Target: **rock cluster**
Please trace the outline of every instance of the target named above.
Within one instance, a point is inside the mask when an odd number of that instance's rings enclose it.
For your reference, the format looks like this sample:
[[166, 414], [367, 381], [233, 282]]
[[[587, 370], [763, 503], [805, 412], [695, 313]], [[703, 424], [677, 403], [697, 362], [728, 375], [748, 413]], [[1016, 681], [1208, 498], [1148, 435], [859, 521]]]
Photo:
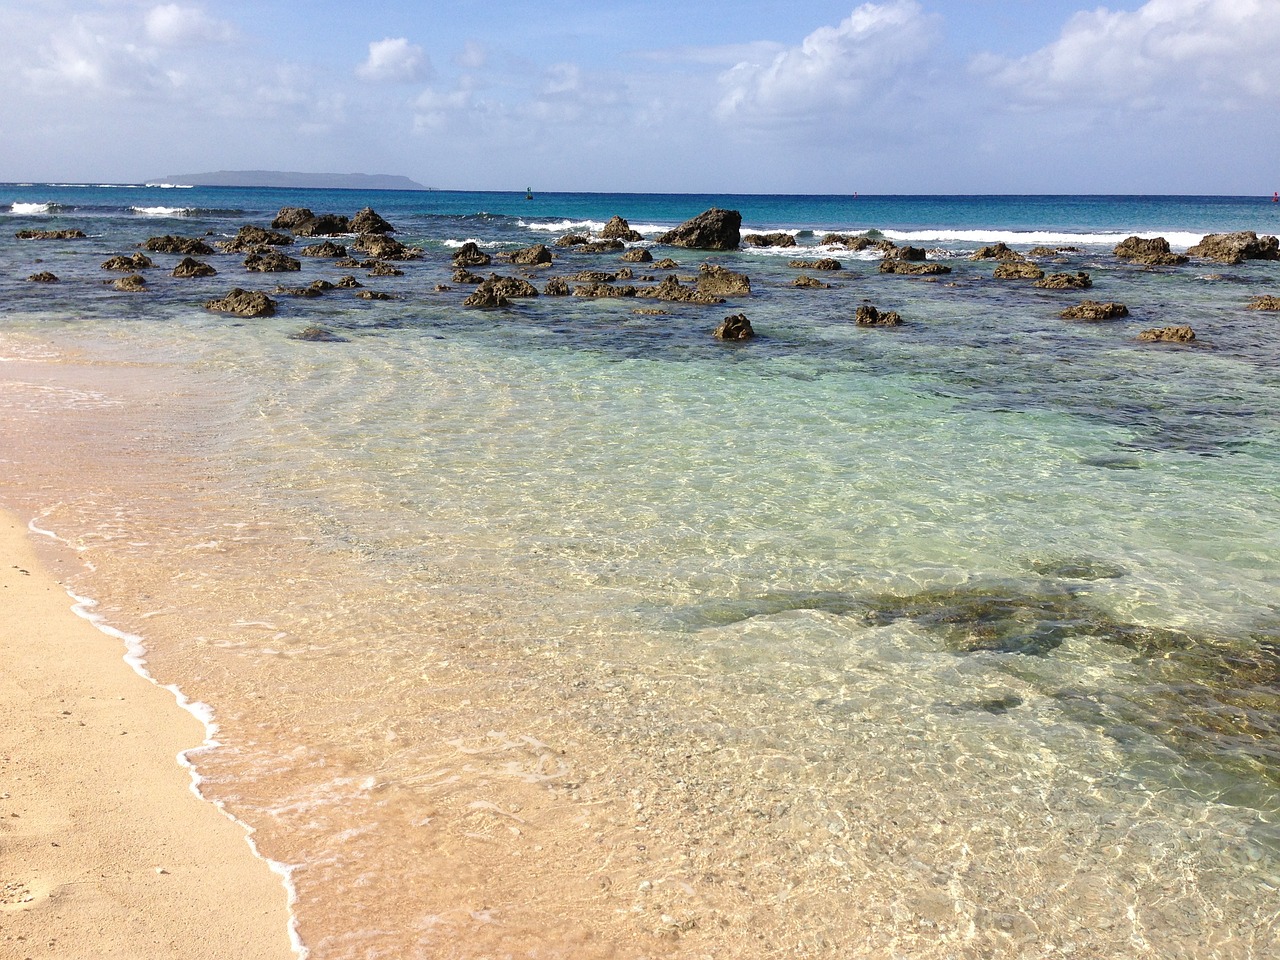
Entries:
[[1266, 236], [1259, 238], [1254, 231], [1242, 231], [1229, 234], [1212, 234], [1204, 236], [1200, 243], [1188, 249], [1188, 255], [1234, 265], [1251, 259], [1272, 260], [1280, 259], [1280, 243], [1275, 236]]
[[37, 230], [26, 229], [15, 232], [16, 239], [53, 240], [84, 239], [87, 235], [81, 230], [75, 229]]
[[215, 254], [214, 250], [200, 239], [183, 237], [171, 235], [166, 235], [158, 237], [152, 237], [142, 244], [143, 248], [151, 252], [170, 254], [180, 254], [188, 256], [205, 256]]
[[1167, 266], [1185, 264], [1189, 258], [1183, 255], [1173, 253], [1165, 237], [1143, 238], [1131, 235], [1113, 249], [1113, 255], [1130, 262], [1154, 266]]
[[740, 246], [741, 213], [713, 207], [660, 236], [657, 243], [688, 248], [717, 251], [735, 250]]
[[797, 244], [794, 236], [785, 232], [776, 232], [767, 234], [747, 234], [741, 238], [741, 243], [746, 246], [757, 247], [795, 247]]

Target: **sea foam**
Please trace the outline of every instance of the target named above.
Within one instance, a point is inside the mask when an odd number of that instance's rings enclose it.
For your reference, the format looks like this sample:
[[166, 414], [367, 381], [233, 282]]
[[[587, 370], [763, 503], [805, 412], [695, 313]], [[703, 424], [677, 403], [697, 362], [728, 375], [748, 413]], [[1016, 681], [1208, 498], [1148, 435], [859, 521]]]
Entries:
[[130, 211], [136, 215], [152, 217], [186, 217], [191, 216], [196, 212], [190, 208], [157, 206], [146, 207], [130, 206]]
[[9, 209], [11, 213], [17, 215], [35, 215], [51, 213], [60, 208], [58, 204], [50, 202], [36, 203], [14, 202]]

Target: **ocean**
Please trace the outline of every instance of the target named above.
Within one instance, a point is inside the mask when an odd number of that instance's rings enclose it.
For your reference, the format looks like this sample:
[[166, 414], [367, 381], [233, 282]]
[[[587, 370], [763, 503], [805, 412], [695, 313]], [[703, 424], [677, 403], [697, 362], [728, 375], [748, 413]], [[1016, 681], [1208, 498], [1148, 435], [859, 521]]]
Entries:
[[[1280, 955], [1280, 318], [1249, 303], [1280, 292], [1280, 261], [1140, 267], [1111, 253], [1128, 235], [1163, 236], [1180, 252], [1211, 232], [1280, 233], [1280, 208], [1267, 197], [856, 197], [404, 192], [0, 184], [0, 505], [28, 519], [101, 623], [130, 636], [150, 675], [208, 709], [216, 730], [190, 758], [203, 793], [247, 825], [259, 852], [289, 874], [297, 939], [313, 958], [520, 957], [1063, 957], [1260, 958]], [[119, 292], [101, 263], [165, 233], [220, 242], [292, 205], [347, 216], [370, 205], [424, 254], [389, 276], [299, 253], [297, 273], [246, 273], [242, 253], [201, 256], [217, 276], [175, 279], [176, 254], [152, 253], [142, 292]], [[687, 287], [706, 262], [749, 276], [750, 292], [714, 305], [540, 294], [499, 309], [467, 308], [450, 259], [467, 240], [493, 256], [544, 242], [555, 263], [474, 267], [532, 281], [629, 268], [638, 287], [675, 274]], [[654, 244], [661, 232], [713, 206], [741, 211], [744, 233], [786, 232], [797, 243], [712, 253]], [[563, 234], [595, 232], [620, 214], [664, 267], [554, 244]], [[1050, 273], [1088, 273], [1089, 290], [1041, 289], [970, 255], [1003, 241]], [[880, 250], [853, 251], [824, 237], [871, 232], [951, 269], [934, 277], [879, 273]], [[237, 286], [277, 298], [275, 316], [248, 320], [203, 308]], [[1064, 321], [1060, 312], [1084, 299], [1125, 303], [1129, 315], [1109, 322]], [[756, 339], [722, 343], [711, 332], [729, 314], [747, 315]], [[306, 297], [274, 291], [347, 276], [364, 286]], [[861, 304], [901, 314], [896, 328], [854, 324]], [[1187, 325], [1193, 343], [1144, 343], [1142, 330]], [[83, 239], [18, 240], [18, 231], [80, 228]]]

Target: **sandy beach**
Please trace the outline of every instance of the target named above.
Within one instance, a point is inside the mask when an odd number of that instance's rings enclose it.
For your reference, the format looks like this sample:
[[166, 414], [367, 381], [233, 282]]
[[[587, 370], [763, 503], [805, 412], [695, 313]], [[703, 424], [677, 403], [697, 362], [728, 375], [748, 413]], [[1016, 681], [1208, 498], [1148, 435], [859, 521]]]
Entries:
[[244, 829], [195, 794], [177, 755], [200, 745], [206, 734], [200, 721], [177, 704], [172, 693], [142, 678], [124, 661], [122, 644], [74, 613], [71, 600], [54, 572], [41, 566], [24, 525], [12, 514], [0, 514], [0, 644], [5, 660], [0, 689], [0, 955], [13, 958], [286, 958], [294, 956], [288, 933], [287, 896], [281, 877], [251, 852]]

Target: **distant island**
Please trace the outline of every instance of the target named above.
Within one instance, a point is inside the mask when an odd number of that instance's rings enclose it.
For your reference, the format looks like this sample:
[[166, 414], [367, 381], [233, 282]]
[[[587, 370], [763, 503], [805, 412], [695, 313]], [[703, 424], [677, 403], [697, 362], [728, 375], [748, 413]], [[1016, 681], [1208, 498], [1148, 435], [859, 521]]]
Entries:
[[253, 170], [249, 171], [223, 171], [200, 173], [176, 174], [153, 179], [147, 182], [197, 186], [213, 186], [383, 190], [426, 190], [430, 188], [404, 176], [378, 174], [374, 175], [357, 173], [337, 174]]

